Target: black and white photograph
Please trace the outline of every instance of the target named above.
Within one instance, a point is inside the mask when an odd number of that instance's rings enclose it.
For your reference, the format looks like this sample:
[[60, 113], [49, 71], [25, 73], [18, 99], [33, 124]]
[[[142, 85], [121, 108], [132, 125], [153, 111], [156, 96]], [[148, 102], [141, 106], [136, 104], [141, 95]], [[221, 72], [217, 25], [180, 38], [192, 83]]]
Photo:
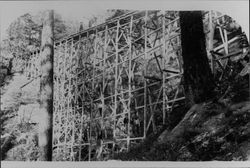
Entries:
[[[100, 167], [107, 163], [116, 163], [111, 165], [134, 167], [140, 163], [146, 167], [159, 163], [162, 168], [169, 163], [182, 163], [182, 167], [191, 162], [198, 163], [228, 162], [246, 164], [250, 159], [250, 84], [249, 21], [249, 1], [240, 1], [238, 5], [235, 1], [209, 1], [211, 9], [207, 4], [195, 1], [190, 4], [178, 0], [173, 6], [173, 1], [156, 1], [155, 6], [153, 1], [124, 1], [120, 3], [113, 1], [0, 1], [0, 24], [1, 32], [0, 51], [1, 129], [1, 164], [5, 167], [22, 167], [22, 163], [29, 164], [53, 162], [54, 166], [75, 163], [82, 166], [93, 163]], [[238, 14], [234, 18], [226, 10]]]

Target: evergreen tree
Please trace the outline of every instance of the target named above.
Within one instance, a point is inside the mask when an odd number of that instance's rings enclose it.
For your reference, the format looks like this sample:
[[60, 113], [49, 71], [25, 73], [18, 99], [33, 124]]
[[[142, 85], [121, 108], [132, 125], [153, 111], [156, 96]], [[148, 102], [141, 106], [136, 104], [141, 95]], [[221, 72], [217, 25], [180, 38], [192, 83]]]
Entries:
[[41, 28], [33, 21], [33, 17], [29, 14], [27, 13], [18, 18], [13, 22], [12, 22], [7, 30], [7, 42], [6, 40], [7, 46], [7, 51], [13, 55], [13, 56], [24, 59], [28, 59], [30, 51], [34, 50], [40, 46], [40, 39], [39, 39]]

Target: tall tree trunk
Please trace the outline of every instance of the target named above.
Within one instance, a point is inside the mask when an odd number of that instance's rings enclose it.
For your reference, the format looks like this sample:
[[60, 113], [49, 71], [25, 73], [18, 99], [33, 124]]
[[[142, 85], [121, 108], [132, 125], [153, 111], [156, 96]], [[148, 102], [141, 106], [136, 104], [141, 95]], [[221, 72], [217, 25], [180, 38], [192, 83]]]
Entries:
[[214, 84], [213, 78], [207, 57], [205, 36], [203, 28], [202, 14], [201, 11], [181, 11], [180, 14], [181, 41], [183, 62], [184, 74], [184, 87], [187, 101], [190, 106], [197, 103], [203, 102], [213, 97], [213, 93], [215, 85]]
[[46, 11], [44, 18], [42, 34], [41, 51], [42, 49], [41, 60], [41, 72], [42, 70], [40, 85], [41, 83], [40, 89], [41, 93], [40, 102], [40, 108], [42, 116], [42, 117], [39, 124], [39, 141], [40, 153], [40, 157], [39, 159], [43, 161], [51, 161], [52, 159], [52, 138], [53, 116], [53, 57], [54, 53], [53, 48], [54, 43], [53, 39], [54, 39], [53, 33], [54, 21], [54, 16], [53, 11]]
[[191, 107], [184, 117], [172, 131], [166, 130], [158, 137], [158, 142], [175, 141], [185, 133], [193, 128], [197, 121], [193, 121], [195, 115], [196, 120], [202, 120], [204, 108], [201, 102], [204, 102], [210, 99], [214, 96], [214, 88], [215, 86], [211, 70], [209, 66], [206, 50], [205, 36], [203, 28], [202, 14], [201, 11], [181, 11], [180, 14], [181, 41], [184, 75], [184, 86], [187, 105]]

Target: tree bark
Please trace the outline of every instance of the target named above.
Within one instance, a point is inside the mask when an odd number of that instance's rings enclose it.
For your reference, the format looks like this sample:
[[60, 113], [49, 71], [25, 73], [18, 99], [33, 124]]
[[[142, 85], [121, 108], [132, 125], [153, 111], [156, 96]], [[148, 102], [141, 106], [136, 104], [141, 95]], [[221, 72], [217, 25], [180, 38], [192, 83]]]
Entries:
[[40, 107], [41, 117], [42, 115], [39, 125], [39, 134], [40, 160], [43, 161], [52, 161], [52, 138], [53, 116], [53, 57], [54, 53], [53, 49], [54, 43], [53, 39], [54, 39], [53, 29], [54, 25], [54, 15], [53, 11], [47, 11], [45, 14], [44, 18], [42, 34], [42, 42], [41, 47], [42, 52], [41, 57], [41, 71], [42, 71], [40, 83], [40, 90], [41, 94], [40, 101]]
[[205, 36], [203, 28], [202, 14], [201, 11], [181, 11], [180, 14], [181, 41], [182, 53], [183, 60], [184, 78], [184, 86], [187, 102], [191, 107], [193, 104], [200, 103], [206, 101], [214, 96], [214, 88], [215, 86], [211, 70], [209, 66], [208, 58], [207, 57]]
[[205, 36], [203, 28], [202, 14], [201, 11], [181, 11], [180, 14], [181, 41], [182, 52], [184, 75], [184, 89], [186, 100], [186, 104], [191, 107], [184, 117], [172, 131], [166, 130], [158, 137], [158, 142], [173, 141], [177, 139], [177, 137], [182, 137], [185, 132], [188, 132], [189, 129], [192, 129], [195, 124], [190, 118], [197, 115], [198, 120], [201, 120], [204, 114], [200, 111], [204, 111], [203, 108], [202, 102], [205, 102], [214, 97], [214, 90], [215, 86], [211, 70], [209, 66], [206, 50], [206, 45]]

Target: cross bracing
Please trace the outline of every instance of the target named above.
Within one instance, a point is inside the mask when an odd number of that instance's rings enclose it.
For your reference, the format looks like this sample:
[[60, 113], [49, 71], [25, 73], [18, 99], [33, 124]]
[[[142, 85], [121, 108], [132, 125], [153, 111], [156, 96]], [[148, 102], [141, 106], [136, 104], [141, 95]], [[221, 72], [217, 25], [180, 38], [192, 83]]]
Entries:
[[[53, 156], [54, 160], [86, 161], [91, 160], [104, 160], [113, 154], [128, 150], [145, 139], [149, 133], [156, 132], [157, 128], [170, 122], [169, 116], [173, 109], [183, 104], [184, 98], [182, 77], [183, 73], [182, 66], [180, 33], [178, 12], [172, 11], [135, 11], [110, 20], [105, 23], [64, 38], [56, 42], [54, 46], [54, 91]], [[236, 55], [231, 45], [240, 38], [230, 31], [228, 25], [235, 22], [229, 17], [213, 11], [204, 13], [204, 30], [206, 34], [208, 55], [213, 72], [222, 76], [227, 65], [228, 59]], [[39, 59], [40, 51], [32, 53], [32, 59], [26, 64], [26, 73], [28, 77], [34, 78], [39, 82], [39, 65], [35, 65], [35, 60]]]

